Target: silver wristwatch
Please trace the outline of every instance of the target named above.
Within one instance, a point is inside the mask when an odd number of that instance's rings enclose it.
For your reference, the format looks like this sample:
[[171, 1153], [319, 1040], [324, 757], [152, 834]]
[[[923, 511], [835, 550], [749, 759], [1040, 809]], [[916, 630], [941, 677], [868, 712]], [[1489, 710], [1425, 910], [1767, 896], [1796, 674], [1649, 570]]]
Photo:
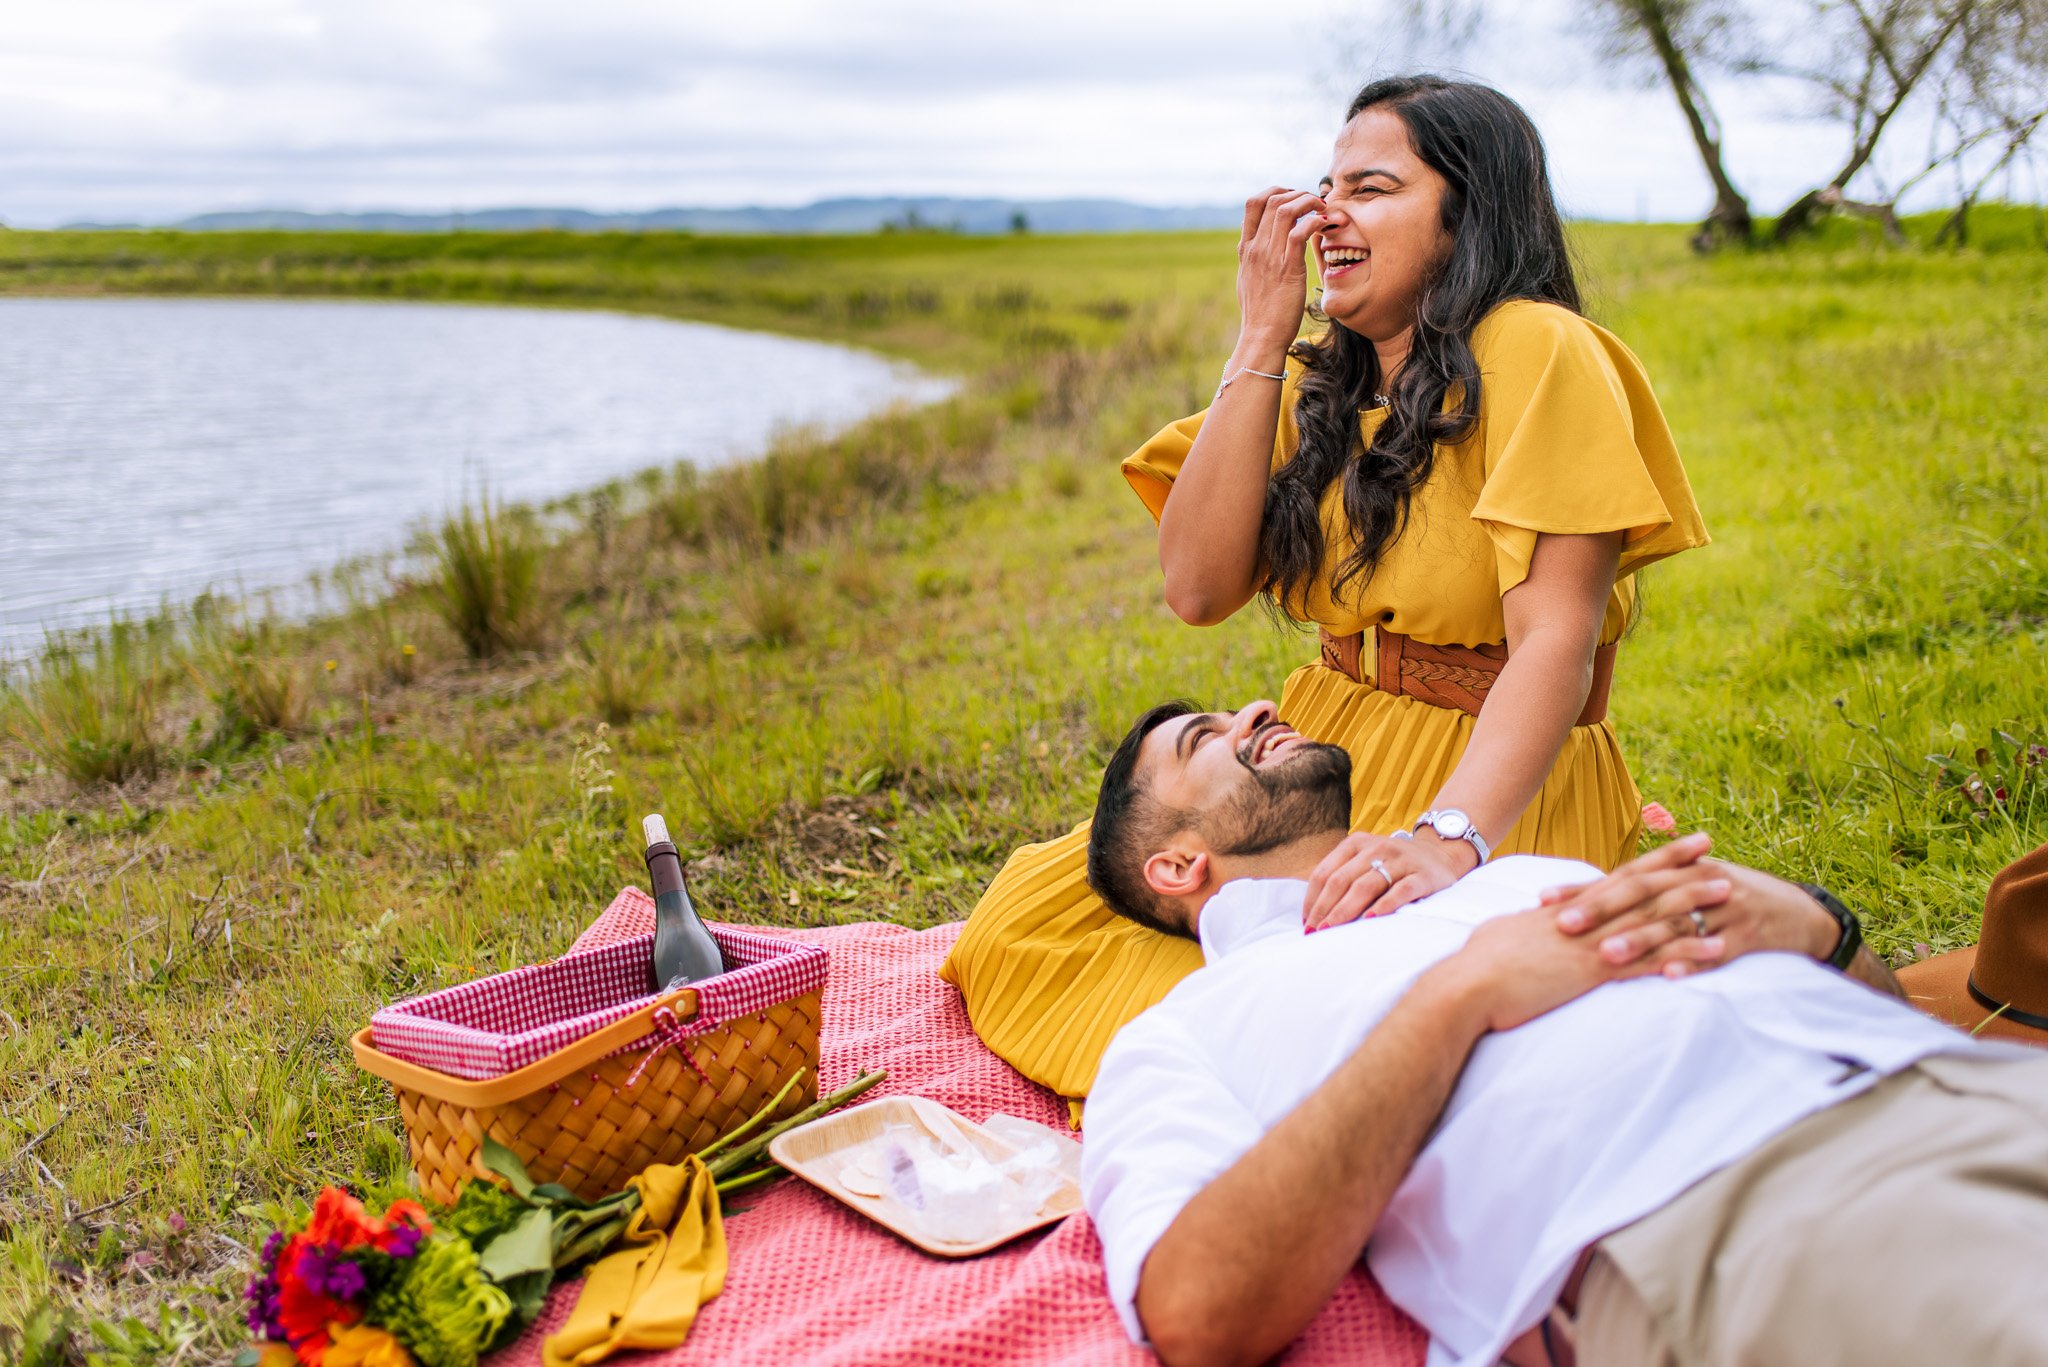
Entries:
[[1456, 809], [1442, 809], [1425, 812], [1414, 822], [1414, 830], [1427, 826], [1443, 840], [1462, 840], [1470, 844], [1478, 854], [1479, 864], [1484, 865], [1490, 858], [1490, 847], [1466, 813]]

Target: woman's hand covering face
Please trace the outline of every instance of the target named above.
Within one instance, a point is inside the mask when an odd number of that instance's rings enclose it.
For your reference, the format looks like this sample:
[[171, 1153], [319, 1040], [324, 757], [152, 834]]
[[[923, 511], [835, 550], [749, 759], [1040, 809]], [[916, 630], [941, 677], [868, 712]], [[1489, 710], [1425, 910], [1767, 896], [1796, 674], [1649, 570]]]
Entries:
[[1248, 199], [1238, 252], [1238, 292], [1243, 336], [1284, 350], [1297, 336], [1305, 308], [1307, 284], [1306, 250], [1309, 238], [1322, 224], [1323, 200], [1316, 193], [1275, 187]]

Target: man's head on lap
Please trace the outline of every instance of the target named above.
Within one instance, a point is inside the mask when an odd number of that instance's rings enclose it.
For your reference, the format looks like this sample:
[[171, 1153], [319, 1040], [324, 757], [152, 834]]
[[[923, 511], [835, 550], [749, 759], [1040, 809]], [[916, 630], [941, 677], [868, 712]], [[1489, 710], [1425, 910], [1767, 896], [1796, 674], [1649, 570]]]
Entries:
[[1192, 937], [1201, 907], [1222, 883], [1251, 873], [1303, 841], [1337, 839], [1349, 828], [1351, 759], [1342, 748], [1306, 740], [1279, 719], [1273, 703], [1258, 700], [1234, 712], [1204, 712], [1185, 702], [1169, 702], [1147, 712], [1127, 733], [1105, 771], [1088, 848], [1088, 881], [1116, 914], [1163, 932]]

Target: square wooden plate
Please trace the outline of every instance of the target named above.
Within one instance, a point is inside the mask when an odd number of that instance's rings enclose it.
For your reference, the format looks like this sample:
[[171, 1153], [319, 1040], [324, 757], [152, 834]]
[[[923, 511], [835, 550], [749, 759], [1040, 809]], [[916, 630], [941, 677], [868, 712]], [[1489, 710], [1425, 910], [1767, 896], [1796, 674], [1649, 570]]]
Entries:
[[934, 1242], [915, 1230], [915, 1214], [886, 1189], [880, 1197], [863, 1196], [843, 1186], [839, 1175], [853, 1150], [882, 1134], [892, 1122], [904, 1124], [931, 1137], [943, 1147], [956, 1152], [969, 1145], [997, 1163], [1015, 1156], [1020, 1150], [933, 1100], [895, 1095], [832, 1114], [778, 1136], [769, 1145], [770, 1156], [783, 1167], [921, 1249], [936, 1256], [954, 1258], [978, 1255], [1081, 1210], [1079, 1186], [1066, 1178], [1037, 1214], [1003, 1228], [989, 1238], [972, 1243]]

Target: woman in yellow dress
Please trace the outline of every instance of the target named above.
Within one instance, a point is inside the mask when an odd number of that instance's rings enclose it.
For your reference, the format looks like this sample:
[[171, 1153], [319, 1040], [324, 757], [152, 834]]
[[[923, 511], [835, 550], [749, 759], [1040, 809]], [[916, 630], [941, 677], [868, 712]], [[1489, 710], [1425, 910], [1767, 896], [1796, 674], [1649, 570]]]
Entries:
[[[1605, 710], [1616, 644], [1632, 615], [1636, 570], [1707, 539], [1683, 470], [1642, 366], [1616, 337], [1585, 319], [1539, 136], [1519, 106], [1487, 87], [1423, 76], [1373, 82], [1354, 99], [1319, 193], [1274, 189], [1249, 201], [1239, 251], [1240, 336], [1209, 410], [1169, 426], [1123, 463], [1126, 478], [1157, 520], [1167, 603], [1191, 625], [1220, 623], [1262, 594], [1289, 617], [1321, 628], [1322, 655], [1286, 680], [1279, 715], [1309, 738], [1345, 746], [1354, 764], [1354, 831], [1312, 879], [1304, 917], [1311, 928], [1387, 912], [1448, 886], [1494, 853], [1539, 852], [1613, 867], [1633, 850], [1641, 804]], [[1113, 917], [1085, 883], [1086, 829], [1016, 852], [984, 895], [945, 965], [984, 1040], [1028, 1076], [1080, 1098], [1113, 1032], [1200, 963], [1199, 947]], [[1319, 268], [1324, 333], [1298, 342], [1310, 247]]]

